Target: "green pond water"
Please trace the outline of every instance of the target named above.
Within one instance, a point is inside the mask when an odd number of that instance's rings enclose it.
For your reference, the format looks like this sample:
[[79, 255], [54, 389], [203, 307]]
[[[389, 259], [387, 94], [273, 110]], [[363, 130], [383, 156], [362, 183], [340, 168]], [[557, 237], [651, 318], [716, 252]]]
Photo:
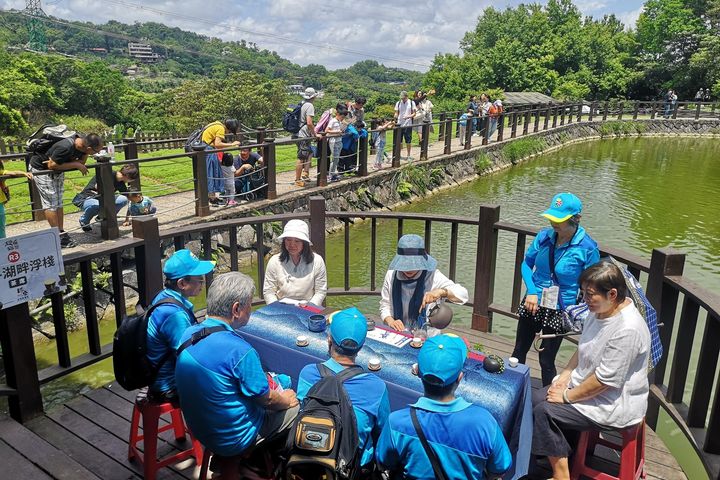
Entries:
[[[547, 225], [539, 213], [546, 208], [553, 194], [560, 191], [570, 191], [578, 195], [584, 202], [582, 224], [601, 245], [616, 247], [649, 259], [652, 248], [670, 246], [686, 253], [685, 274], [712, 292], [720, 291], [720, 218], [717, 212], [720, 184], [719, 141], [711, 139], [673, 138], [608, 139], [577, 144], [554, 151], [512, 168], [416, 201], [397, 210], [477, 217], [480, 204], [499, 204], [501, 220], [536, 226]], [[113, 380], [111, 362], [107, 360], [44, 386], [44, 398], [50, 407], [84, 390], [100, 386]], [[370, 222], [359, 222], [350, 229], [350, 257], [351, 287], [370, 286]], [[500, 237], [495, 285], [495, 301], [506, 305], [510, 302], [515, 244], [515, 235], [502, 233]], [[668, 417], [663, 415], [659, 432], [691, 478], [705, 478], [704, 470]], [[475, 257], [475, 228], [461, 226], [458, 245], [457, 280], [472, 291]], [[376, 286], [380, 289], [386, 268], [394, 254], [397, 231], [397, 222], [378, 221]], [[326, 257], [330, 286], [340, 287], [343, 282], [343, 233], [328, 237]], [[433, 227], [431, 253], [439, 260], [439, 268], [448, 274], [450, 225], [437, 225]], [[330, 305], [340, 307], [355, 304], [364, 311], [378, 313], [378, 298], [335, 297], [328, 300]], [[492, 332], [514, 339], [515, 321], [495, 315]], [[73, 356], [88, 351], [85, 331], [69, 335]], [[38, 359], [43, 364], [57, 361], [54, 344], [48, 343], [37, 348]], [[108, 319], [102, 325], [103, 344], [111, 341], [115, 320]], [[404, 232], [424, 234], [424, 222], [405, 221]], [[469, 326], [470, 308], [455, 308], [457, 322]], [[698, 323], [697, 338], [703, 330], [704, 314]], [[566, 359], [573, 349], [566, 346], [560, 355]], [[692, 369], [687, 377], [692, 381], [696, 372]], [[254, 268], [246, 272], [255, 276]]]

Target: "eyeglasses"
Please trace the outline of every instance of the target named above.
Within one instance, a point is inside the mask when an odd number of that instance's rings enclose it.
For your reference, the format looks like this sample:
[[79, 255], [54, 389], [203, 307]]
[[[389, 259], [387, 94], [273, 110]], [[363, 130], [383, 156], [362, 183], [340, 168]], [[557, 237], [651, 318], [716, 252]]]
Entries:
[[188, 276], [187, 281], [196, 283], [203, 284], [206, 282], [204, 277], [189, 277]]

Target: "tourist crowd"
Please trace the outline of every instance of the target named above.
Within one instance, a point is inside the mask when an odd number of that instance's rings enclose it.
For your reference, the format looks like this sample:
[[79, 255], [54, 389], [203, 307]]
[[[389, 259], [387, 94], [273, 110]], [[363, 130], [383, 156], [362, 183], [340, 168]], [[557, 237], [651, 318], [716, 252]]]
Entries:
[[[216, 275], [207, 293], [207, 318], [197, 324], [190, 299], [202, 291], [206, 275], [215, 270], [214, 262], [198, 260], [189, 250], [179, 250], [164, 263], [165, 288], [152, 302], [173, 299], [154, 308], [147, 324], [148, 359], [155, 365], [166, 359], [147, 393], [148, 400], [178, 403], [193, 435], [214, 455], [213, 469], [221, 472], [222, 478], [242, 478], [259, 452], [285, 467], [289, 478], [336, 478], [325, 474], [343, 470], [341, 465], [327, 466], [327, 457], [313, 462], [313, 455], [327, 455], [328, 420], [317, 412], [324, 399], [345, 396], [353, 415], [342, 419], [353, 424], [356, 434], [351, 466], [360, 478], [371, 478], [382, 470], [397, 478], [419, 479], [446, 478], [483, 478], [500, 475], [512, 466], [513, 454], [497, 421], [488, 411], [456, 395], [468, 353], [465, 340], [437, 329], [426, 307], [447, 301], [459, 304], [468, 301], [468, 289], [442, 275], [420, 236], [409, 234], [398, 239], [396, 254], [388, 268], [381, 293], [380, 318], [389, 330], [405, 331], [426, 338], [417, 356], [417, 371], [425, 393], [416, 403], [392, 412], [386, 383], [356, 363], [367, 337], [367, 319], [354, 306], [334, 314], [327, 331], [328, 360], [304, 366], [297, 379], [264, 371], [262, 357], [239, 333], [250, 321], [255, 285], [248, 276], [234, 271]], [[561, 374], [556, 374], [554, 363], [560, 340], [544, 339], [541, 357], [543, 388], [534, 398], [532, 453], [548, 457], [555, 479], [569, 478], [568, 459], [574, 446], [573, 432], [591, 429], [622, 429], [643, 421], [648, 395], [647, 371], [650, 337], [645, 320], [630, 299], [622, 271], [613, 263], [600, 261], [597, 245], [580, 225], [582, 203], [573, 193], [557, 194], [543, 214], [551, 227], [541, 230], [526, 253], [521, 270], [527, 291], [522, 301], [514, 356], [523, 362], [533, 337], [547, 325], [552, 325], [566, 308], [584, 300], [588, 310], [577, 351]], [[262, 288], [264, 302], [322, 306], [327, 292], [326, 267], [322, 257], [313, 252], [306, 222], [291, 219], [280, 236], [280, 253], [270, 259]]]

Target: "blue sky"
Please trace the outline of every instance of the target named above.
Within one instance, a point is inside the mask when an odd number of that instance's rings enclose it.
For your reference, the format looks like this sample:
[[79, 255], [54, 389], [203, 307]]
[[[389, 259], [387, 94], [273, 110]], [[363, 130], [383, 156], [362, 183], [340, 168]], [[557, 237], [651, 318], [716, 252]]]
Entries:
[[[375, 0], [334, 2], [319, 0], [224, 0], [41, 0], [46, 13], [60, 18], [104, 23], [113, 19], [127, 23], [153, 21], [229, 40], [246, 39], [302, 65], [318, 63], [332, 69], [344, 67], [365, 59], [375, 59], [387, 65], [425, 71], [436, 53], [459, 52], [458, 43], [466, 31], [474, 27], [483, 9], [491, 5], [500, 10], [520, 2], [507, 0], [492, 3], [488, 0], [443, 0], [387, 1]], [[641, 0], [580, 0], [575, 3], [584, 14], [598, 17], [613, 12], [627, 25], [634, 25], [642, 7]], [[25, 0], [0, 0], [0, 9], [23, 9]]]

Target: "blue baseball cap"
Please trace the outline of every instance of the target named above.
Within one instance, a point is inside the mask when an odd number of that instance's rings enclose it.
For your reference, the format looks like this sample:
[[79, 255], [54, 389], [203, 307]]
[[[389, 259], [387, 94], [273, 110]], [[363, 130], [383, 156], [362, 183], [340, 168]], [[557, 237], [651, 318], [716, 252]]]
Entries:
[[571, 193], [570, 192], [556, 194], [551, 201], [550, 207], [541, 214], [544, 217], [553, 222], [559, 223], [567, 220], [573, 216], [582, 213], [582, 203], [578, 197]]
[[332, 318], [330, 329], [330, 334], [335, 344], [346, 350], [353, 352], [359, 351], [363, 345], [367, 335], [367, 321], [363, 314], [354, 306], [336, 313]]
[[446, 386], [456, 381], [464, 365], [465, 360], [468, 355], [468, 350], [464, 341], [456, 335], [450, 334], [442, 334], [426, 340], [418, 355], [418, 364], [419, 376], [426, 382], [440, 386]]
[[165, 263], [163, 271], [167, 279], [173, 280], [189, 276], [196, 276], [208, 274], [215, 268], [215, 262], [199, 260], [190, 250], [182, 249], [175, 252]]

